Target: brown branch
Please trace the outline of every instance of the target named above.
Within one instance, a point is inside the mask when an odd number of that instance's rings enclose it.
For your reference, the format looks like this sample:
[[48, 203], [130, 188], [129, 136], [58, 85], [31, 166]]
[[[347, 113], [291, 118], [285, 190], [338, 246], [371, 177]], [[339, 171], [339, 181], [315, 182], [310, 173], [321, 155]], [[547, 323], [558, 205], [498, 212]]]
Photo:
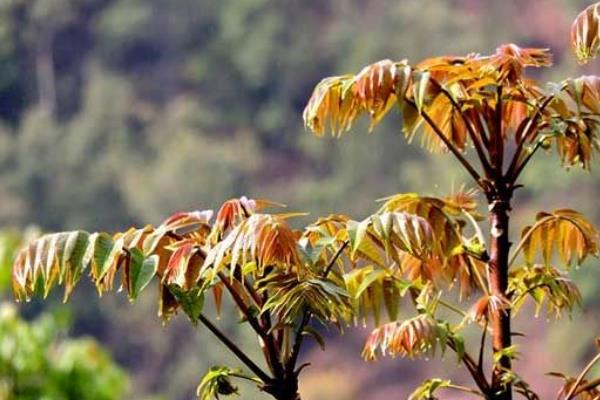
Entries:
[[[534, 115], [526, 126], [522, 135], [520, 136], [514, 156], [508, 169], [506, 176], [514, 182], [517, 180], [518, 174], [513, 177], [519, 161], [523, 154], [523, 149], [528, 137], [529, 137], [534, 130], [537, 121], [542, 115], [545, 109], [551, 102], [554, 98], [554, 96], [548, 96], [542, 103], [540, 107], [536, 111]], [[519, 170], [523, 170], [520, 167]], [[526, 160], [528, 161], [530, 157]]]
[[242, 362], [265, 383], [271, 382], [272, 378], [266, 373], [255, 363], [234, 343], [223, 333], [207, 318], [201, 313], [198, 318], [200, 322], [204, 325]]
[[349, 241], [344, 241], [344, 242], [338, 249], [329, 262], [324, 271], [322, 275], [322, 278], [326, 278], [329, 274], [334, 265], [337, 260], [341, 255], [344, 249], [349, 245]]
[[496, 117], [495, 124], [495, 133], [496, 133], [493, 147], [494, 153], [494, 162], [496, 170], [497, 177], [501, 179], [503, 173], [504, 151], [504, 139], [502, 129], [502, 118], [503, 108], [502, 97], [503, 87], [498, 85], [497, 90]]
[[[435, 133], [446, 146], [449, 150], [458, 160], [477, 183], [485, 191], [486, 187], [483, 180], [479, 174], [460, 152], [450, 141], [444, 134], [427, 113], [421, 109], [420, 114], [433, 130]], [[413, 102], [412, 105], [416, 107]]]
[[574, 395], [575, 397], [583, 392], [588, 391], [597, 387], [600, 386], [600, 378], [597, 378], [584, 384], [579, 386], [575, 392]]
[[522, 172], [540, 147], [541, 147], [542, 142], [537, 142], [534, 148], [517, 168], [515, 172], [514, 171], [511, 177], [511, 175], [507, 175], [513, 184], [516, 182]]
[[278, 377], [283, 373], [283, 367], [279, 359], [279, 352], [276, 347], [273, 336], [268, 332], [268, 328], [262, 326], [255, 316], [252, 313], [244, 300], [232, 285], [228, 278], [224, 274], [223, 272], [219, 272], [218, 276], [230, 293], [234, 301], [252, 328], [262, 339], [266, 346], [266, 350], [265, 355], [269, 361], [269, 365], [273, 367], [273, 371]]
[[480, 343], [480, 348], [478, 360], [478, 369], [482, 374], [483, 372], [483, 366], [485, 347], [486, 337], [487, 333], [488, 323], [487, 318], [486, 320], [483, 329], [482, 335]]
[[[483, 393], [488, 393], [490, 388], [488, 383], [483, 373], [479, 371], [472, 357], [465, 351], [462, 355], [461, 360], [471, 375], [477, 386]], [[448, 341], [448, 347], [458, 354], [457, 348], [452, 341]]]
[[571, 400], [576, 394], [577, 389], [587, 374], [600, 359], [600, 353], [599, 353], [589, 362], [579, 375], [565, 398], [565, 400]]
[[487, 177], [492, 172], [492, 168], [483, 149], [484, 147], [479, 137], [475, 131], [469, 119], [463, 112], [460, 106], [453, 97], [437, 80], [430, 78], [430, 81], [436, 85], [440, 90], [448, 99], [459, 114], [465, 125], [467, 129], [467, 131], [482, 165]]
[[449, 389], [453, 389], [459, 391], [477, 396], [485, 399], [485, 395], [479, 391], [476, 390], [465, 386], [452, 384], [450, 384], [446, 387]]

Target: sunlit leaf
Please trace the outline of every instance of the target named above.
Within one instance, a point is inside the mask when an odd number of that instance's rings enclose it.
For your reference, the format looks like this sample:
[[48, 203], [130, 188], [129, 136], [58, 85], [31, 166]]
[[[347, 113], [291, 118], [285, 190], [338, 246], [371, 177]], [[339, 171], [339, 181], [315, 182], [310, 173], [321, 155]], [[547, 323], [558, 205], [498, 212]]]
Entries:
[[382, 60], [364, 68], [356, 75], [347, 75], [325, 78], [315, 88], [303, 114], [305, 125], [317, 135], [323, 135], [327, 129], [335, 136], [340, 136], [351, 128], [354, 121], [363, 113], [368, 114], [371, 118], [370, 130], [376, 125], [394, 105], [403, 103], [404, 94], [408, 88], [411, 77], [411, 69], [405, 61], [395, 62], [388, 60]]
[[347, 320], [351, 313], [351, 305], [349, 296], [344, 289], [327, 279], [314, 277], [303, 281], [293, 274], [281, 274], [271, 276], [260, 281], [259, 285], [261, 292], [268, 292], [269, 296], [261, 311], [263, 313], [268, 311], [277, 316], [279, 321], [284, 324], [293, 323], [305, 310], [309, 310], [322, 323], [331, 322], [338, 325]]
[[596, 3], [589, 6], [578, 15], [571, 26], [571, 45], [579, 63], [586, 63], [591, 59], [596, 57], [600, 52], [600, 3]]
[[367, 360], [375, 360], [379, 351], [383, 355], [399, 356], [404, 357], [431, 356], [435, 354], [437, 348], [444, 352], [451, 334], [448, 325], [437, 321], [429, 315], [422, 314], [418, 316], [404, 321], [397, 321], [385, 324], [373, 331], [369, 336], [364, 347], [362, 355]]
[[158, 256], [154, 255], [147, 258], [144, 258], [140, 250], [134, 248], [129, 250], [130, 254], [129, 258], [128, 273], [127, 272], [128, 279], [127, 286], [129, 294], [132, 299], [136, 299], [140, 292], [149, 284], [156, 274], [158, 266]]
[[231, 376], [240, 376], [247, 377], [241, 371], [227, 367], [211, 367], [209, 371], [205, 374], [197, 388], [196, 393], [199, 400], [213, 400], [218, 399], [222, 396], [238, 395], [238, 388], [231, 383]]
[[444, 380], [436, 378], [432, 378], [434, 379], [429, 379], [423, 382], [413, 391], [408, 400], [436, 400], [435, 394], [437, 390], [449, 387], [451, 384], [451, 380]]
[[563, 311], [571, 312], [577, 306], [581, 306], [582, 302], [581, 295], [576, 285], [563, 273], [553, 267], [536, 265], [537, 266], [528, 266], [519, 268], [511, 272], [509, 279], [509, 285], [508, 290], [513, 294], [513, 309], [516, 314], [519, 310], [527, 298], [531, 298], [534, 302], [536, 306], [536, 315], [538, 315], [545, 302], [548, 313], [552, 313], [559, 317]]
[[541, 255], [544, 265], [551, 265], [555, 254], [565, 268], [569, 268], [573, 265], [581, 265], [586, 258], [591, 255], [597, 257], [599, 253], [599, 231], [581, 214], [571, 209], [559, 209], [550, 213], [542, 212], [537, 215], [535, 224], [524, 228], [520, 245], [523, 251], [524, 257], [528, 265], [533, 265], [537, 254]]

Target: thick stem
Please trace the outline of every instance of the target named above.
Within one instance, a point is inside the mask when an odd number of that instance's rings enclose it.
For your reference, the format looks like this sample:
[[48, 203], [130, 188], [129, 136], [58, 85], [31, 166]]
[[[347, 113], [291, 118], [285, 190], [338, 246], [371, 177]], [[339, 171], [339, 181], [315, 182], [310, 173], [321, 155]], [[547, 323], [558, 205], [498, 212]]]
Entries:
[[276, 396], [274, 394], [274, 398], [278, 400], [301, 400], [300, 394], [298, 393], [283, 393], [283, 394]]
[[[508, 264], [509, 252], [511, 244], [509, 240], [509, 227], [510, 193], [500, 193], [490, 198], [491, 240], [489, 271], [491, 294], [503, 298], [507, 298], [508, 274]], [[494, 353], [511, 346], [510, 310], [498, 308], [491, 317], [492, 337], [492, 344]], [[492, 375], [492, 383], [493, 391], [498, 394], [492, 399], [499, 400], [512, 400], [512, 389], [510, 385], [503, 386], [500, 381], [502, 371], [511, 369], [511, 360], [507, 357], [501, 357], [499, 364], [495, 366]]]
[[298, 392], [298, 381], [297, 374], [293, 374], [288, 376], [282, 380], [276, 380], [270, 385], [265, 386], [264, 390], [277, 400], [302, 400]]

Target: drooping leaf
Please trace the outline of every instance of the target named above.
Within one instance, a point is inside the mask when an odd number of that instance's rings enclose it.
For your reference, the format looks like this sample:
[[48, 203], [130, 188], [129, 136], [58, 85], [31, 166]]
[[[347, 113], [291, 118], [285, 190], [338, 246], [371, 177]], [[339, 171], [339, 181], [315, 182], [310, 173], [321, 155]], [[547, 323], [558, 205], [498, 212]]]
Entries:
[[217, 367], [211, 367], [207, 373], [203, 377], [195, 392], [199, 400], [218, 400], [222, 396], [238, 395], [238, 388], [231, 383], [231, 376], [240, 376], [247, 377], [241, 371], [227, 367], [215, 366]]
[[303, 116], [306, 127], [310, 129], [317, 135], [322, 136], [328, 128], [334, 136], [339, 136], [350, 129], [354, 121], [360, 113], [360, 109], [359, 102], [352, 88], [354, 84], [354, 78], [351, 74], [333, 77], [325, 78], [316, 86], [308, 103], [303, 113]]
[[315, 88], [303, 114], [305, 126], [318, 135], [323, 135], [328, 128], [334, 136], [340, 136], [351, 128], [352, 124], [361, 114], [366, 113], [371, 117], [370, 129], [377, 125], [394, 105], [403, 103], [404, 94], [408, 88], [411, 77], [411, 69], [405, 61], [395, 62], [388, 60], [382, 60], [364, 68], [356, 75], [347, 75], [331, 77], [322, 80]]
[[408, 87], [409, 81], [411, 74], [411, 69], [404, 61], [396, 63], [390, 60], [383, 60], [366, 67], [354, 78], [354, 85], [353, 89], [360, 105], [361, 109], [366, 111], [371, 116], [370, 130], [379, 123], [383, 116], [397, 103], [402, 104], [405, 93]]
[[513, 295], [513, 309], [516, 314], [519, 311], [527, 298], [531, 298], [534, 302], [536, 306], [536, 315], [539, 315], [542, 306], [546, 303], [547, 312], [552, 313], [558, 317], [564, 311], [570, 312], [577, 306], [581, 306], [582, 302], [581, 295], [576, 285], [566, 275], [554, 267], [548, 266], [535, 265], [522, 267], [511, 272], [509, 279], [509, 285], [508, 289]]
[[548, 67], [552, 65], [552, 58], [549, 49], [529, 48], [522, 48], [512, 43], [500, 46], [497, 50], [495, 54], [491, 56], [491, 65], [495, 66], [500, 77], [500, 82], [515, 83], [523, 79], [523, 69], [531, 67]]
[[310, 310], [317, 320], [323, 323], [329, 322], [339, 325], [348, 320], [351, 313], [350, 297], [343, 288], [328, 279], [315, 277], [305, 280], [300, 279], [296, 274], [282, 274], [272, 275], [258, 282], [261, 293], [268, 292], [268, 299], [260, 312], [268, 312], [277, 316], [280, 323], [291, 324], [306, 310]]
[[420, 259], [427, 259], [432, 253], [434, 246], [434, 235], [430, 224], [425, 218], [404, 212], [385, 212], [380, 214], [376, 214], [359, 223], [351, 221], [347, 225], [354, 255], [360, 253], [380, 265], [385, 265], [385, 261], [377, 252], [377, 246], [380, 250], [385, 250], [389, 256], [399, 259], [389, 250], [402, 251]]
[[147, 287], [156, 274], [158, 266], [158, 256], [155, 255], [145, 258], [139, 249], [135, 248], [129, 249], [129, 260], [127, 278], [128, 276], [127, 286], [129, 295], [131, 299], [135, 300], [141, 291]]
[[18, 300], [29, 300], [36, 291], [37, 284], [41, 283], [43, 294], [47, 295], [55, 284], [62, 283], [65, 287], [65, 300], [68, 298], [74, 287], [91, 261], [93, 254], [95, 236], [83, 231], [74, 231], [51, 234], [43, 236], [31, 243], [17, 254], [13, 268], [13, 290]]
[[114, 240], [108, 233], [100, 233], [93, 236], [92, 274], [93, 278], [96, 282], [100, 282], [110, 270], [116, 270], [119, 259], [123, 254], [123, 239], [121, 238]]
[[426, 380], [419, 385], [412, 393], [407, 400], [434, 400], [439, 399], [435, 395], [436, 391], [440, 389], [446, 388], [451, 385], [451, 380], [444, 380], [436, 378]]
[[555, 254], [565, 268], [569, 268], [573, 265], [581, 265], [586, 258], [591, 255], [597, 257], [599, 253], [599, 232], [584, 216], [576, 211], [568, 209], [559, 209], [550, 213], [542, 212], [537, 215], [535, 225], [526, 227], [523, 231], [520, 245], [527, 265], [533, 265], [537, 254], [541, 255], [544, 265], [551, 265]]
[[474, 303], [469, 312], [469, 317], [475, 322], [491, 321], [494, 315], [506, 314], [511, 308], [511, 303], [505, 298], [501, 296], [484, 294]]
[[200, 278], [200, 271], [204, 260], [200, 249], [194, 240], [183, 240], [171, 245], [172, 253], [169, 258], [167, 266], [162, 276], [162, 282], [168, 285], [175, 284], [182, 288], [188, 290], [197, 284]]
[[377, 327], [380, 323], [380, 312], [383, 307], [386, 311], [390, 321], [395, 321], [398, 316], [398, 312], [401, 299], [410, 287], [410, 283], [398, 278], [392, 271], [372, 266], [361, 267], [350, 271], [344, 275], [344, 279], [347, 291], [351, 298], [356, 322], [361, 321], [365, 325], [368, 318], [372, 316]]
[[255, 213], [265, 208], [272, 207], [285, 207], [285, 205], [267, 200], [255, 199], [250, 199], [244, 196], [243, 196], [238, 199], [232, 199], [225, 202], [223, 204], [217, 213], [215, 223], [211, 231], [210, 237], [214, 243], [215, 242], [234, 227]]
[[[458, 149], [462, 151], [466, 148], [468, 137], [464, 116], [461, 115], [461, 110], [457, 110], [448, 97], [443, 94], [437, 95], [428, 108], [428, 113], [435, 124], [449, 141]], [[447, 146], [441, 142], [431, 125], [425, 125], [422, 140], [422, 146], [433, 153], [439, 153], [448, 151]], [[409, 137], [409, 140], [413, 138]]]
[[595, 76], [582, 76], [577, 78], [571, 78], [563, 81], [548, 108], [554, 112], [546, 117], [545, 125], [547, 125], [548, 139], [554, 141], [558, 153], [564, 166], [569, 167], [580, 164], [584, 169], [591, 169], [591, 162], [596, 154], [600, 149], [600, 78]]
[[432, 233], [435, 239], [436, 247], [435, 252], [442, 254], [448, 257], [457, 252], [458, 248], [462, 247], [462, 240], [460, 236], [460, 223], [452, 219], [451, 215], [460, 215], [461, 209], [455, 207], [455, 204], [440, 198], [428, 197], [423, 197], [413, 193], [407, 193], [405, 194], [399, 194], [383, 199], [384, 203], [380, 210], [380, 213], [391, 212], [403, 212], [416, 215], [426, 220], [431, 227]]
[[204, 303], [204, 287], [197, 287], [187, 290], [180, 287], [176, 284], [169, 284], [167, 290], [171, 293], [178, 304], [193, 324], [197, 324], [198, 318], [202, 311]]
[[217, 272], [226, 266], [230, 266], [230, 273], [234, 273], [238, 265], [244, 265], [249, 262], [256, 262], [259, 271], [268, 266], [279, 267], [287, 270], [301, 264], [297, 241], [298, 236], [285, 221], [285, 216], [262, 214], [254, 214], [235, 227], [227, 236], [208, 251], [204, 262], [203, 269], [213, 268]]
[[600, 52], [600, 3], [596, 3], [589, 6], [580, 13], [572, 23], [570, 35], [571, 37], [571, 45], [579, 63], [586, 63], [591, 59], [596, 57]]
[[384, 355], [407, 357], [416, 357], [426, 355], [431, 356], [435, 354], [438, 347], [443, 353], [452, 335], [447, 324], [436, 321], [434, 318], [427, 314], [422, 314], [404, 321], [397, 321], [386, 324], [372, 331], [367, 340], [362, 354], [365, 359], [372, 361], [376, 359], [379, 352]]

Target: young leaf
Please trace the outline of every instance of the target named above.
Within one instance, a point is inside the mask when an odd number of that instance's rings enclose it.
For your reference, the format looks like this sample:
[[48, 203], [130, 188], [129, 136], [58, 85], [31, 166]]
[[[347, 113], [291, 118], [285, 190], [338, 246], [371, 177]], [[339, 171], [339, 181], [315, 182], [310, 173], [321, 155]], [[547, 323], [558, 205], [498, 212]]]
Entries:
[[204, 291], [202, 287], [196, 287], [189, 290], [185, 290], [175, 284], [171, 284], [167, 286], [170, 293], [171, 293], [184, 312], [193, 324], [197, 324], [198, 318], [202, 312], [204, 301]]
[[583, 64], [589, 62], [590, 59], [594, 58], [600, 54], [600, 3], [596, 3], [589, 6], [579, 14], [573, 22], [570, 33], [571, 37], [571, 45], [578, 61]]
[[432, 317], [426, 314], [422, 314], [406, 321], [397, 321], [386, 324], [372, 331], [365, 344], [362, 355], [367, 360], [372, 361], [377, 358], [377, 353], [380, 352], [384, 355], [407, 357], [415, 357], [423, 355], [434, 355], [437, 347], [444, 351], [448, 343], [449, 335], [449, 329], [447, 325], [437, 321]]
[[261, 313], [269, 312], [277, 317], [281, 324], [291, 324], [307, 310], [311, 311], [317, 320], [323, 323], [332, 322], [337, 325], [348, 320], [351, 310], [350, 298], [344, 289], [328, 279], [320, 278], [312, 278], [304, 280], [293, 274], [271, 274], [271, 276], [257, 282], [261, 293], [267, 292], [269, 296], [267, 301], [263, 306]]
[[226, 367], [215, 366], [217, 367], [211, 367], [209, 371], [205, 374], [197, 388], [196, 393], [199, 400], [210, 400], [219, 399], [219, 396], [223, 396], [238, 395], [238, 388], [231, 383], [231, 377], [241, 375], [245, 377], [239, 370]]
[[542, 212], [537, 215], [535, 225], [524, 228], [522, 238], [513, 257], [522, 249], [527, 265], [533, 265], [537, 254], [541, 254], [544, 265], [551, 265], [554, 254], [557, 253], [563, 266], [568, 269], [574, 264], [578, 266], [590, 255], [597, 257], [599, 253], [599, 232], [583, 215], [573, 210], [565, 209], [559, 209], [550, 213]]
[[451, 380], [444, 380], [436, 378], [432, 378], [434, 379], [429, 379], [421, 383], [419, 387], [415, 389], [408, 399], [409, 400], [436, 400], [435, 393], [438, 389], [448, 388], [451, 384]]
[[561, 315], [562, 311], [570, 312], [577, 306], [581, 306], [582, 302], [581, 295], [576, 285], [563, 273], [554, 267], [537, 265], [531, 267], [527, 266], [514, 270], [509, 277], [509, 285], [508, 289], [513, 295], [513, 309], [515, 313], [518, 312], [525, 300], [529, 297], [536, 303], [536, 315], [539, 315], [542, 306], [546, 303], [548, 313], [554, 313], [557, 317]]
[[128, 279], [127, 286], [129, 295], [132, 300], [135, 300], [141, 291], [149, 284], [156, 274], [158, 265], [158, 255], [153, 255], [147, 258], [146, 259], [138, 248], [129, 249], [130, 257], [128, 267], [128, 274], [127, 272]]

